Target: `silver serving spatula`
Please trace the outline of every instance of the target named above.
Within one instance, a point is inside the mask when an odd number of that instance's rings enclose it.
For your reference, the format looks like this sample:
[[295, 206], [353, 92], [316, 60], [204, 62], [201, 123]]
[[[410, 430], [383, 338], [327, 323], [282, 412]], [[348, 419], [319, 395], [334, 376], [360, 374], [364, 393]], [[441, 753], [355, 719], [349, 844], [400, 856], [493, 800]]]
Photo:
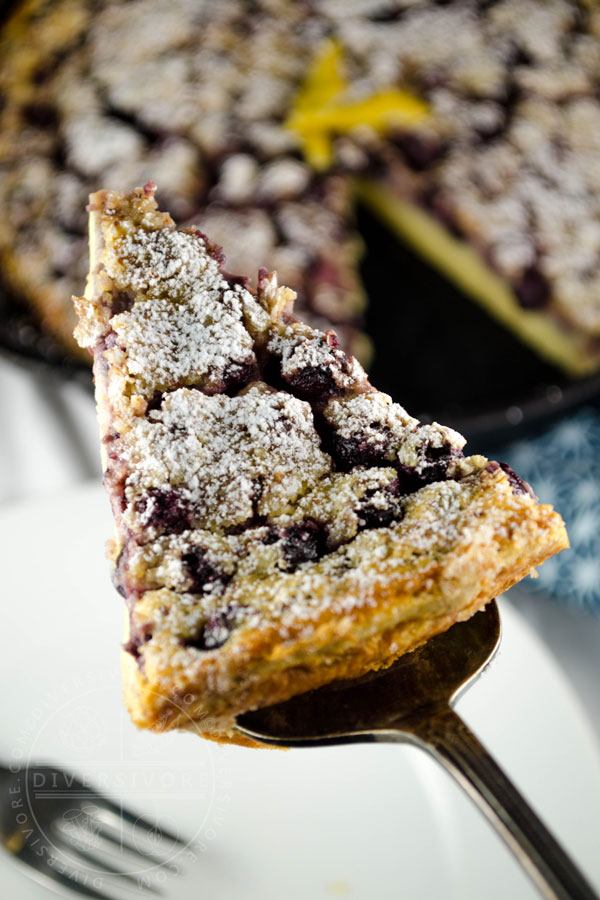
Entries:
[[495, 827], [544, 896], [553, 900], [598, 900], [598, 896], [498, 765], [452, 707], [460, 693], [474, 681], [494, 655], [500, 642], [501, 630], [498, 608], [495, 601], [464, 623], [459, 623], [413, 652], [402, 657], [388, 669], [349, 681], [339, 681], [276, 705], [241, 715], [237, 720], [237, 730], [243, 735], [265, 743], [289, 747], [321, 746], [357, 742], [409, 742], [426, 750], [451, 774]]

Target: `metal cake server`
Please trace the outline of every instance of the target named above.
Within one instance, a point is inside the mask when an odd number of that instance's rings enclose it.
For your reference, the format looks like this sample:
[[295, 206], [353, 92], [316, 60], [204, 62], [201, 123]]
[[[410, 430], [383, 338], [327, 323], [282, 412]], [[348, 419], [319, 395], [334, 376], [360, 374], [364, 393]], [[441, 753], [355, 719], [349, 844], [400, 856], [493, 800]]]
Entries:
[[245, 736], [270, 744], [289, 747], [319, 746], [359, 742], [406, 742], [414, 744], [429, 752], [458, 782], [494, 826], [543, 895], [552, 900], [598, 900], [597, 894], [484, 747], [452, 708], [458, 697], [477, 677], [493, 657], [500, 643], [501, 627], [497, 605], [495, 601], [464, 623], [459, 623], [413, 652], [402, 657], [388, 669], [349, 681], [340, 681], [276, 705], [241, 715], [237, 719], [237, 730]]

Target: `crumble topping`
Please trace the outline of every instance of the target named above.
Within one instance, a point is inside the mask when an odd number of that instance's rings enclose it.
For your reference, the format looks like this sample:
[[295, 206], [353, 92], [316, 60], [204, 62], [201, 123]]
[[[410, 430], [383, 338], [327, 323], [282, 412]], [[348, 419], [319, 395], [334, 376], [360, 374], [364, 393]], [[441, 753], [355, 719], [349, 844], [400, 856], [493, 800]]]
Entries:
[[[261, 578], [274, 569], [289, 571], [323, 556], [355, 538], [360, 531], [370, 527], [385, 527], [403, 517], [403, 498], [396, 493], [397, 477], [394, 468], [360, 469], [352, 473], [330, 473], [319, 479], [314, 487], [300, 499], [291, 512], [269, 515], [269, 525], [249, 526], [241, 533], [226, 534], [200, 528], [161, 536], [144, 544], [136, 543], [129, 547], [118, 566], [118, 582], [135, 590], [155, 589], [160, 587], [188, 591], [194, 586], [202, 593], [211, 593], [215, 586], [222, 592], [226, 583], [236, 572], [239, 576]], [[198, 572], [198, 561], [202, 558], [202, 579]]]
[[283, 512], [331, 468], [331, 461], [320, 449], [310, 406], [292, 396], [277, 392], [270, 393], [251, 386], [244, 394], [234, 397], [223, 395], [208, 396], [185, 388], [166, 394], [160, 409], [150, 411], [147, 419], [136, 419], [120, 448], [120, 455], [129, 474], [125, 483], [125, 495], [128, 505], [124, 520], [132, 531], [144, 530], [150, 535], [164, 529], [164, 523], [160, 521], [161, 504], [152, 490], [177, 489], [183, 517], [187, 518], [191, 527], [221, 530], [244, 524], [256, 516], [272, 516]]
[[347, 467], [358, 465], [380, 465], [397, 464], [405, 474], [411, 473], [415, 485], [421, 477], [424, 483], [450, 476], [448, 463], [461, 457], [465, 439], [451, 428], [437, 424], [423, 425], [409, 415], [399, 404], [393, 403], [390, 397], [380, 392], [370, 392], [339, 399], [330, 400], [323, 412], [325, 421], [331, 428], [332, 453], [340, 466]]
[[183, 385], [197, 386], [208, 392], [219, 392], [248, 381], [250, 374], [258, 372], [252, 337], [267, 328], [268, 316], [248, 291], [239, 284], [230, 285], [221, 274], [219, 261], [209, 254], [205, 239], [197, 232], [189, 233], [161, 229], [136, 231], [115, 240], [113, 263], [106, 268], [129, 299], [131, 308], [110, 317], [110, 327], [117, 349], [112, 356], [122, 362], [122, 371], [132, 391], [151, 401], [156, 391], [164, 391]]
[[[534, 500], [515, 474], [481, 457], [462, 458], [463, 437], [439, 424], [423, 425], [370, 385], [361, 366], [340, 349], [334, 332], [321, 333], [292, 317], [293, 291], [278, 287], [276, 275], [260, 270], [256, 295], [221, 275], [219, 248], [195, 232], [174, 232], [171, 218], [157, 212], [152, 183], [127, 196], [101, 191], [91, 199], [92, 225], [98, 229], [98, 260], [92, 260], [98, 294], [77, 300], [80, 315], [100, 324], [94, 353], [106, 458], [106, 481], [116, 516], [115, 581], [130, 607], [131, 635], [127, 649], [142, 661], [152, 654], [153, 664], [170, 672], [174, 664], [191, 665], [229, 640], [234, 631], [276, 625], [284, 641], [301, 623], [308, 637], [316, 617], [326, 612], [339, 618], [340, 633], [352, 627], [351, 610], [381, 603], [397, 579], [432, 575], [449, 550], [488, 545]], [[501, 526], [494, 522], [494, 505], [502, 495]], [[235, 384], [227, 374], [233, 365], [242, 366]], [[140, 404], [135, 391], [145, 391], [149, 401]]]
[[368, 383], [365, 371], [357, 360], [348, 356], [339, 348], [336, 335], [332, 332], [323, 334], [312, 329], [305, 330], [289, 327], [272, 334], [267, 346], [268, 351], [281, 360], [281, 373], [287, 383], [293, 386], [294, 390], [302, 396], [313, 397], [317, 395], [325, 395], [329, 392], [342, 392], [353, 388], [360, 389]]
[[390, 462], [394, 460], [394, 445], [407, 430], [417, 426], [418, 421], [412, 417], [397, 403], [393, 403], [391, 397], [381, 392], [369, 392], [346, 398], [330, 400], [324, 411], [324, 416], [327, 422], [334, 427], [338, 436], [344, 439], [358, 439], [371, 448], [380, 456]]
[[[227, 539], [227, 546], [211, 557], [211, 562], [228, 576], [214, 589], [215, 579], [207, 591], [193, 594], [184, 590], [190, 579], [177, 552], [190, 548], [184, 537], [178, 549], [174, 538], [166, 551], [166, 567], [154, 570], [156, 589], [148, 591], [137, 604], [133, 616], [134, 621], [154, 623], [153, 638], [167, 666], [179, 640], [189, 648], [204, 652], [222, 645], [235, 630], [255, 628], [276, 622], [283, 640], [304, 620], [306, 637], [311, 633], [311, 623], [325, 608], [340, 619], [341, 635], [345, 626], [343, 617], [359, 607], [374, 605], [376, 593], [394, 583], [399, 574], [411, 570], [417, 576], [436, 568], [436, 559], [460, 541], [472, 540], [476, 545], [494, 539], [491, 528], [465, 533], [464, 513], [474, 503], [484, 509], [476, 484], [449, 481], [427, 487], [404, 500], [404, 518], [387, 529], [361, 532], [355, 539], [317, 560], [306, 562], [291, 573], [281, 563], [281, 546], [264, 543], [265, 528]], [[152, 547], [139, 551], [152, 561]], [[159, 559], [164, 547], [155, 546]], [[396, 550], [400, 543], [404, 549], [400, 556]], [[368, 573], [364, 567], [364, 559], [369, 559]], [[204, 535], [196, 545], [204, 547]]]
[[[221, 645], [235, 625], [288, 608], [287, 590], [300, 593], [294, 603], [305, 604], [305, 593], [348, 570], [352, 579], [364, 580], [353, 544], [367, 542], [371, 555], [385, 554], [385, 533], [400, 526], [410, 511], [409, 496], [429, 483], [477, 471], [477, 464], [451, 474], [448, 460], [459, 455], [464, 439], [439, 425], [424, 426], [370, 386], [362, 367], [340, 349], [334, 332], [322, 334], [290, 317], [289, 305], [294, 293], [278, 287], [276, 277], [261, 271], [257, 298], [240, 285], [231, 286], [221, 275], [219, 250], [200, 234], [173, 231], [171, 220], [156, 213], [151, 184], [128, 198], [109, 193], [91, 208], [103, 217], [105, 258], [114, 286], [109, 307], [130, 306], [109, 318], [110, 347], [104, 337], [96, 347], [97, 361], [108, 367], [107, 383], [118, 391], [125, 371], [134, 389], [152, 400], [140, 408], [132, 395], [129, 423], [109, 442], [107, 482], [119, 509], [120, 550], [114, 577], [132, 603], [133, 653], [150, 638], [140, 624], [140, 611], [151, 593], [180, 595], [187, 624], [178, 636], [204, 652]], [[275, 359], [288, 391], [277, 390], [257, 377]], [[328, 428], [342, 441], [357, 443], [360, 451], [352, 461], [329, 442]], [[252, 360], [253, 368], [243, 369], [241, 382], [232, 387], [224, 376], [233, 364]], [[473, 490], [465, 485], [443, 489], [447, 499], [445, 517], [454, 509], [452, 498]], [[119, 425], [128, 390], [124, 390], [112, 425]], [[372, 546], [364, 535], [377, 531], [380, 537]], [[83, 315], [91, 303], [83, 298], [77, 302]]]
[[[151, 298], [167, 296], [173, 299], [184, 299], [202, 291], [214, 297], [210, 292], [221, 290], [227, 285], [220, 272], [220, 263], [208, 250], [205, 239], [199, 233], [197, 241], [192, 241], [187, 233], [164, 228], [159, 230], [139, 229], [114, 240], [115, 254], [123, 269], [123, 280], [126, 285], [136, 291], [144, 292]], [[108, 271], [118, 279], [118, 270], [114, 272]]]
[[181, 384], [197, 384], [208, 390], [219, 390], [235, 367], [257, 366], [251, 338], [242, 323], [242, 305], [238, 291], [226, 290], [220, 299], [221, 310], [218, 319], [214, 321], [214, 303], [202, 294], [193, 295], [187, 302], [178, 303], [164, 298], [148, 303], [136, 303], [130, 312], [119, 314], [110, 321], [119, 344], [126, 354], [125, 369], [136, 392], [151, 398], [155, 390], [165, 390]]

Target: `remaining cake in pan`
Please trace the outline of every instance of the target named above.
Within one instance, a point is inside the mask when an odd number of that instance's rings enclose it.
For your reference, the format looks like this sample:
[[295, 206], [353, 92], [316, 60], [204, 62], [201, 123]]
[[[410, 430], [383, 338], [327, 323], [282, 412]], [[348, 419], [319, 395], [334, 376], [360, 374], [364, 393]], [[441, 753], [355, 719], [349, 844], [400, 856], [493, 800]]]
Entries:
[[334, 322], [348, 347], [366, 358], [369, 344], [360, 330], [363, 295], [355, 272], [361, 244], [354, 232], [347, 176], [342, 174], [318, 175], [300, 157], [298, 139], [283, 123], [324, 28], [306, 5], [284, 0], [266, 0], [250, 6], [243, 0], [176, 0], [167, 6], [159, 0], [26, 0], [18, 4], [0, 34], [0, 183], [0, 274], [14, 291], [36, 305], [46, 325], [73, 347], [74, 318], [70, 295], [80, 292], [87, 268], [87, 233], [84, 207], [90, 192], [101, 182], [123, 190], [152, 178], [159, 180], [162, 200], [180, 221], [194, 222], [221, 242], [232, 244], [227, 256], [234, 271], [247, 270], [257, 257], [297, 287], [302, 312], [324, 328]]
[[161, 198], [180, 221], [193, 222], [224, 245], [232, 270], [245, 271], [257, 257], [297, 289], [300, 314], [319, 328], [334, 324], [344, 347], [366, 360], [369, 346], [361, 332], [362, 297], [356, 268], [361, 245], [352, 218], [352, 194], [359, 178], [361, 197], [386, 221], [538, 352], [570, 373], [582, 375], [600, 367], [600, 177], [597, 162], [600, 145], [600, 11], [595, 4], [565, 0], [457, 0], [451, 3], [408, 0], [258, 0], [250, 5], [240, 0], [173, 0], [168, 6], [155, 0], [25, 0], [0, 33], [0, 256], [3, 277], [20, 293], [36, 303], [52, 328], [67, 336], [73, 328], [63, 298], [75, 292], [86, 268], [84, 198], [100, 182], [121, 190], [152, 177], [160, 181]]
[[340, 349], [334, 332], [320, 333], [292, 316], [293, 291], [277, 285], [276, 277], [261, 269], [256, 293], [249, 290], [244, 279], [223, 274], [221, 250], [195, 228], [178, 231], [169, 215], [157, 211], [152, 183], [129, 194], [101, 190], [90, 198], [91, 262], [85, 297], [76, 299], [79, 343], [93, 353], [105, 477], [117, 526], [111, 553], [115, 582], [130, 609], [124, 668], [126, 701], [136, 724], [158, 730], [191, 727], [222, 740], [236, 740], [230, 730], [236, 714], [284, 699], [337, 678], [355, 676], [383, 665], [472, 613], [568, 543], [562, 520], [550, 507], [539, 505], [528, 486], [507, 466], [463, 453], [464, 438], [442, 425], [423, 425], [370, 384], [360, 364]]

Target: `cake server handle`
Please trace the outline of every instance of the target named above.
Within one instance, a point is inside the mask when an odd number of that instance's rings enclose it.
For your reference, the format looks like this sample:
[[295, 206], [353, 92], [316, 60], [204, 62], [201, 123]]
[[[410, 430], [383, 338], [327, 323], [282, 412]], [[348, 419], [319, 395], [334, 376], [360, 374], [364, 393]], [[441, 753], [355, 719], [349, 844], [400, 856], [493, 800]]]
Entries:
[[[462, 787], [499, 833], [544, 897], [550, 900], [600, 900], [586, 879], [475, 735], [453, 709], [444, 705], [414, 719], [408, 727], [406, 721], [399, 725], [397, 739], [416, 744], [434, 757]], [[386, 737], [381, 733], [380, 740], [394, 740], [393, 732], [388, 732]]]

